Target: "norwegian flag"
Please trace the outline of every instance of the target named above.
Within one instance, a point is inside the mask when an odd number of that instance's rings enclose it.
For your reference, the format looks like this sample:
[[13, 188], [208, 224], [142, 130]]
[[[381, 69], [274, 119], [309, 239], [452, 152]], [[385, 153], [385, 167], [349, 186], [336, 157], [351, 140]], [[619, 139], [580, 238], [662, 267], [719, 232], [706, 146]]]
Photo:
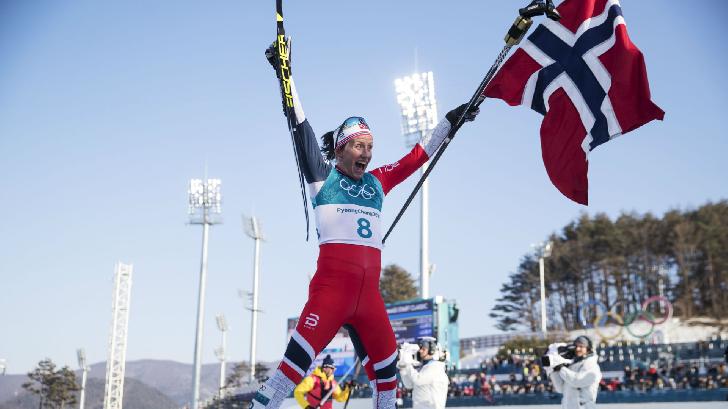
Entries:
[[651, 101], [643, 55], [629, 39], [619, 0], [566, 0], [557, 7], [562, 17], [559, 22], [546, 19], [521, 45], [502, 67], [484, 91], [484, 96], [502, 99], [510, 105], [525, 105], [544, 115], [540, 130], [542, 155], [548, 175], [555, 186], [567, 197], [586, 206], [588, 202], [588, 153], [599, 145], [655, 119], [663, 120], [664, 112]]

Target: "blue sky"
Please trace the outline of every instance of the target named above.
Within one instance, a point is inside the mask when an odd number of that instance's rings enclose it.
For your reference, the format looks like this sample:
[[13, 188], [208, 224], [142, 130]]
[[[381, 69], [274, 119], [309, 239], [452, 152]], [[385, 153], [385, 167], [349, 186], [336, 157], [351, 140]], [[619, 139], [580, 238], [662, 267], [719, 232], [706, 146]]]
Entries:
[[[0, 212], [4, 217], [0, 241], [0, 358], [7, 359], [9, 373], [24, 373], [43, 357], [75, 367], [75, 348], [84, 347], [91, 362], [106, 360], [114, 263], [119, 260], [135, 264], [127, 359], [153, 358], [192, 362], [201, 236], [200, 227], [186, 225], [186, 187], [188, 178], [208, 176], [222, 179], [224, 224], [211, 228], [203, 361], [212, 363], [219, 338], [214, 314], [225, 313], [230, 324], [229, 355], [233, 360], [248, 359], [250, 316], [236, 290], [251, 288], [253, 243], [242, 232], [241, 214], [257, 214], [269, 239], [262, 247], [260, 302], [264, 312], [259, 328], [259, 359], [278, 360], [285, 348], [285, 319], [297, 315], [306, 299], [308, 276], [314, 272], [317, 243], [306, 242], [296, 172], [274, 75], [262, 53], [275, 36], [274, 1], [154, 1], [102, 2], [83, 0], [72, 2], [3, 1], [0, 9]], [[550, 184], [541, 161], [538, 132], [541, 116], [523, 107], [510, 108], [500, 101], [485, 101], [477, 121], [464, 127], [431, 176], [431, 261], [438, 266], [432, 280], [433, 293], [456, 299], [461, 308], [460, 336], [497, 333], [487, 315], [508, 275], [534, 244], [585, 212], [615, 215], [622, 211], [662, 213], [670, 208], [689, 208], [727, 197], [728, 149], [723, 123], [726, 110], [726, 26], [719, 21], [728, 11], [725, 1], [654, 2], [624, 0], [622, 4], [631, 39], [645, 53], [654, 101], [666, 111], [665, 121], [652, 123], [593, 151], [590, 161], [590, 207], [569, 202]], [[293, 69], [304, 108], [316, 132], [326, 132], [352, 114], [366, 117], [375, 135], [374, 165], [396, 161], [405, 153], [392, 81], [415, 70], [415, 51], [419, 70], [433, 70], [440, 115], [468, 99], [493, 61], [521, 2], [454, 1], [342, 2], [330, 1], [285, 2], [286, 28], [294, 36]], [[413, 206], [388, 241], [382, 263], [398, 263], [414, 274], [418, 268], [418, 208]], [[412, 179], [395, 190], [385, 202], [384, 225], [388, 227], [416, 181]]]

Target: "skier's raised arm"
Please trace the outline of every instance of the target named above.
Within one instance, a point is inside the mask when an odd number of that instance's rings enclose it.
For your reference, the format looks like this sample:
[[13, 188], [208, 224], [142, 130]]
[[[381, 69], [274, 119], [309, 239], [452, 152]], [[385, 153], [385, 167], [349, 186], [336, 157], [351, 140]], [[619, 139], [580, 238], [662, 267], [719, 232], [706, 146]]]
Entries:
[[[390, 190], [403, 181], [433, 157], [441, 145], [444, 139], [448, 134], [453, 124], [466, 108], [466, 104], [463, 104], [450, 111], [445, 116], [431, 133], [423, 133], [421, 140], [413, 147], [411, 151], [398, 161], [378, 168], [371, 172], [377, 177], [381, 183], [384, 193], [388, 194]], [[479, 112], [478, 107], [466, 115], [465, 121], [473, 121]]]
[[[292, 75], [288, 70], [289, 74], [285, 81], [290, 88], [291, 97], [289, 102], [284, 96], [282, 104], [291, 103], [294, 110], [283, 109], [284, 115], [289, 111], [292, 129], [294, 137], [294, 141], [299, 167], [309, 185], [309, 192], [312, 197], [318, 192], [315, 188], [316, 183], [325, 180], [331, 169], [331, 165], [322, 155], [315, 134], [304, 113]], [[290, 65], [291, 47], [290, 37], [285, 37], [285, 45], [274, 42], [265, 52], [266, 57], [275, 70], [276, 74], [280, 80], [279, 53], [284, 53]]]

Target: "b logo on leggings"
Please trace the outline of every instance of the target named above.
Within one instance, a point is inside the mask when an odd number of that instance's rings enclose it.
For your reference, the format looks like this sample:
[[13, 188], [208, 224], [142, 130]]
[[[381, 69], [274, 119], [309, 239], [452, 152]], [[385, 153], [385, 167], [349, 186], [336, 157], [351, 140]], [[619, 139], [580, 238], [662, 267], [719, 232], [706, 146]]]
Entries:
[[313, 313], [309, 313], [304, 322], [304, 327], [310, 329], [314, 329], [318, 324], [319, 319], [319, 315]]

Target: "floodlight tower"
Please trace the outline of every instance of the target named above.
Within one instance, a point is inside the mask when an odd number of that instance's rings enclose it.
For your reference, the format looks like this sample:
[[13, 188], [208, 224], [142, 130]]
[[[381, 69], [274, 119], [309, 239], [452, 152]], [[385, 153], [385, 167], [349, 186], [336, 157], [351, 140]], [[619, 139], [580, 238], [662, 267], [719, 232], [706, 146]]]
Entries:
[[[395, 80], [395, 88], [397, 95], [397, 101], [401, 109], [402, 125], [402, 132], [405, 137], [405, 143], [409, 149], [421, 139], [427, 138], [437, 124], [437, 108], [434, 91], [434, 80], [432, 71], [403, 77]], [[429, 279], [432, 271], [429, 259], [429, 211], [428, 198], [429, 194], [428, 179], [422, 184], [420, 193], [421, 203], [421, 215], [420, 234], [421, 238], [420, 259], [420, 280], [419, 297], [424, 298], [429, 298]], [[429, 165], [429, 161], [422, 166], [421, 171], [423, 175]]]
[[85, 397], [85, 390], [88, 372], [91, 368], [87, 366], [85, 351], [82, 347], [76, 351], [77, 353], [78, 365], [82, 372], [82, 377], [80, 390], [79, 403], [79, 409], [84, 409]]
[[226, 360], [225, 356], [226, 352], [226, 335], [228, 328], [226, 320], [224, 314], [216, 315], [217, 327], [221, 331], [222, 337], [221, 346], [215, 350], [215, 354], [220, 361], [220, 377], [219, 382], [220, 398], [224, 397], [225, 375], [225, 368]]
[[250, 353], [250, 369], [249, 380], [252, 384], [255, 378], [256, 353], [257, 316], [260, 311], [258, 307], [259, 268], [260, 262], [260, 242], [264, 240], [259, 220], [255, 216], [247, 218], [243, 216], [243, 224], [246, 235], [254, 240], [254, 272], [253, 277], [252, 304], [250, 309], [251, 313], [251, 330]]
[[545, 263], [544, 259], [551, 256], [552, 242], [550, 241], [544, 243], [540, 243], [537, 245], [531, 245], [536, 248], [537, 253], [539, 256], [540, 289], [541, 305], [541, 330], [544, 337], [545, 338], [547, 334], [547, 321], [546, 308], [545, 285]]
[[112, 307], [112, 321], [109, 345], [109, 354], [106, 369], [106, 379], [103, 409], [122, 409], [126, 351], [127, 347], [128, 323], [133, 266], [118, 262], [115, 271]]
[[7, 362], [6, 359], [2, 358], [0, 358], [0, 373], [1, 375], [5, 375], [6, 373], [6, 367], [7, 369], [6, 362]]
[[216, 216], [221, 213], [221, 195], [220, 191], [221, 183], [220, 179], [208, 179], [204, 182], [200, 179], [191, 179], [189, 187], [189, 208], [190, 224], [201, 224], [203, 228], [202, 250], [198, 299], [194, 361], [192, 409], [198, 409], [199, 403], [199, 396], [201, 365], [202, 340], [203, 334], [204, 308], [207, 268], [209, 225], [221, 223]]

